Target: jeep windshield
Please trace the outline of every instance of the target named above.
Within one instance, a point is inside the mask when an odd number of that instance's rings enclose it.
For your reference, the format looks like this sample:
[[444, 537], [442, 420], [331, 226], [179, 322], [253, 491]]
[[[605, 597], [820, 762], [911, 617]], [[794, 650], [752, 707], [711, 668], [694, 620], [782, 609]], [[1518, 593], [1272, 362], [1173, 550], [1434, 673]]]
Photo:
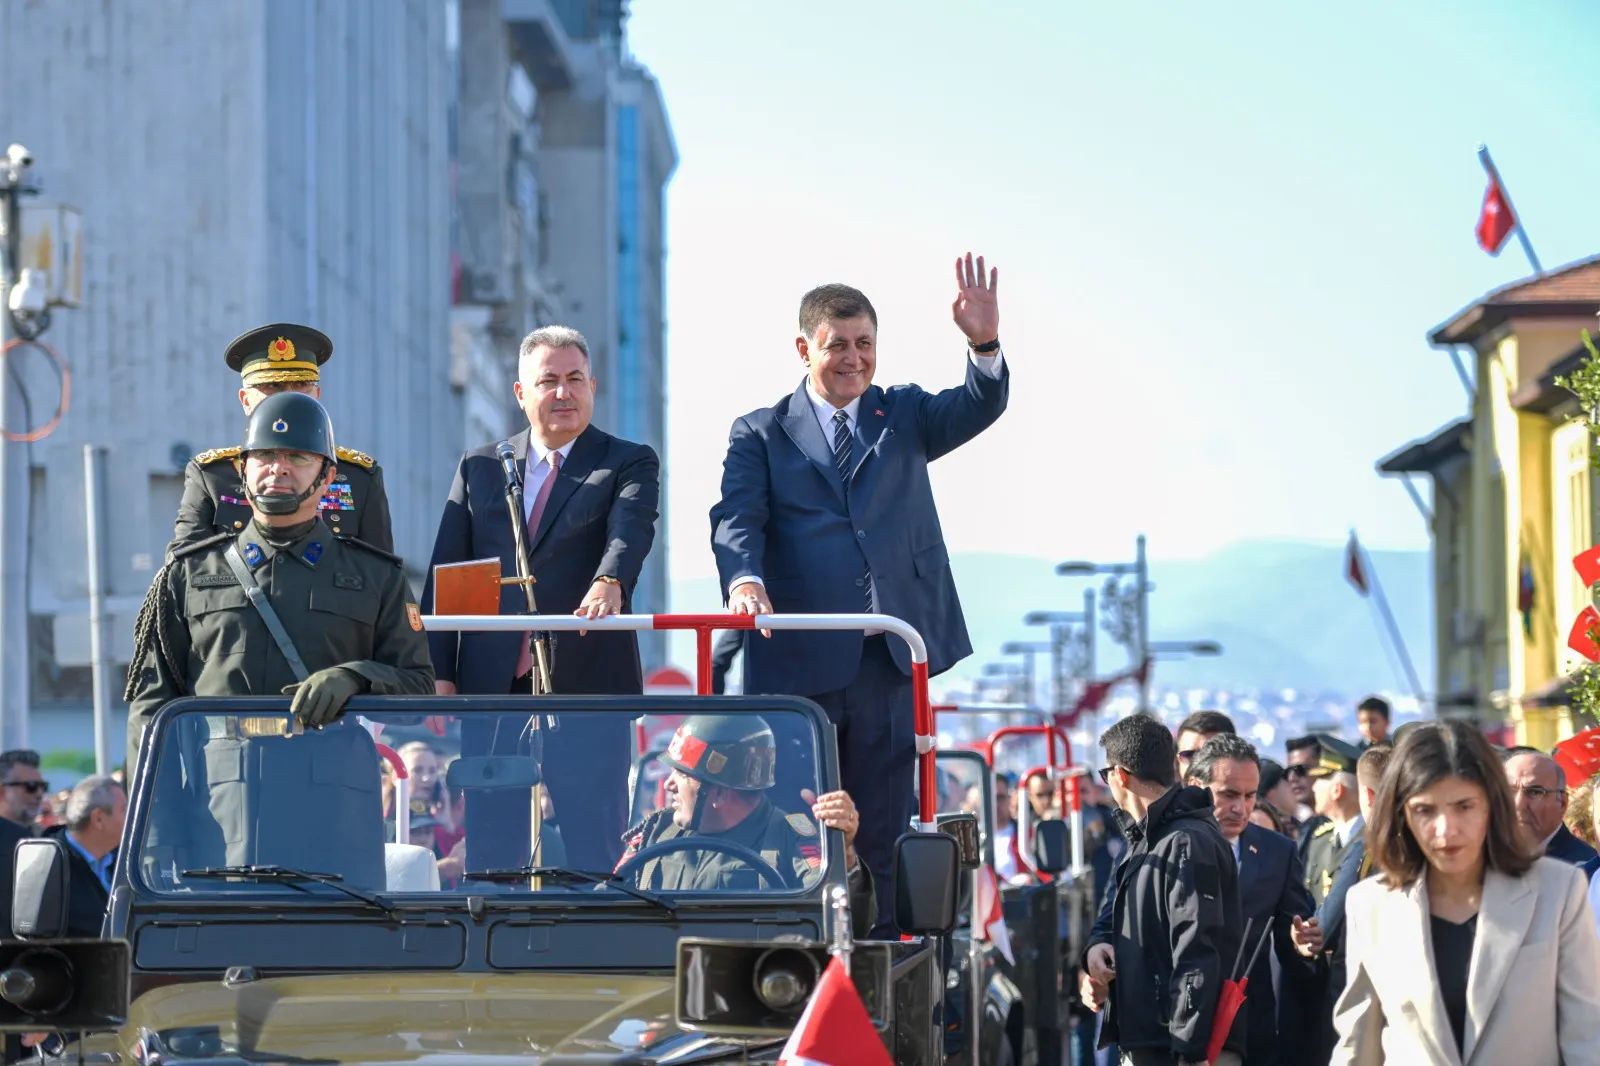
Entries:
[[426, 895], [430, 907], [468, 896], [668, 908], [775, 893], [814, 898], [830, 871], [842, 878], [842, 835], [815, 824], [809, 797], [835, 787], [836, 775], [815, 708], [790, 700], [597, 697], [494, 698], [358, 699], [339, 722], [323, 730], [301, 730], [281, 700], [182, 700], [164, 710], [146, 740], [130, 827], [131, 878], [140, 891], [199, 899], [278, 900], [370, 907], [376, 914]]

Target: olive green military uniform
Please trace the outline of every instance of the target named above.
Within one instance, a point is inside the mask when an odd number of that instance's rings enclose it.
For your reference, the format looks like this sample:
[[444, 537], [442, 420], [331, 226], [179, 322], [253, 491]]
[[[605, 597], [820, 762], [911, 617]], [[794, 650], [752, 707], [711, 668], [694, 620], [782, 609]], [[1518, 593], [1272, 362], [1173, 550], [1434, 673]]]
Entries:
[[[220, 533], [236, 533], [248, 527], [253, 516], [245, 494], [238, 446], [210, 450], [194, 457], [186, 466], [184, 490], [175, 525], [174, 537], [167, 547], [168, 560], [182, 546], [191, 545]], [[357, 538], [384, 551], [393, 552], [392, 524], [382, 469], [369, 455], [340, 446], [335, 482], [322, 501], [322, 516], [334, 535]]]
[[[1341, 842], [1336, 824], [1325, 818], [1308, 830], [1301, 847], [1307, 887], [1319, 907], [1332, 888], [1350, 844], [1362, 832], [1359, 815], [1354, 824], [1348, 827], [1345, 838]], [[1318, 734], [1318, 762], [1308, 767], [1308, 775], [1314, 779], [1326, 778], [1336, 774], [1354, 774], [1361, 751], [1352, 744], [1325, 734]]]
[[[354, 542], [339, 540], [319, 518], [309, 531], [280, 549], [271, 546], [253, 523], [235, 537], [221, 537], [184, 549], [158, 576], [146, 604], [157, 636], [132, 668], [127, 766], [134, 767], [144, 726], [163, 704], [179, 696], [276, 696], [298, 680], [225, 560], [225, 550], [235, 543], [310, 673], [339, 666], [359, 676], [372, 694], [431, 694], [434, 676], [419, 614], [397, 558]], [[352, 886], [384, 888], [384, 827], [376, 746], [364, 728], [350, 720], [294, 735], [284, 717], [256, 719], [193, 715], [181, 720], [179, 734], [157, 766], [152, 824], [141, 859], [149, 875], [213, 865], [280, 864], [340, 874]]]
[[[186, 465], [183, 495], [166, 557], [170, 562], [177, 550], [220, 533], [240, 533], [252, 522], [252, 512], [244, 490], [239, 447], [225, 447], [202, 452]], [[320, 384], [320, 368], [332, 356], [332, 341], [318, 330], [292, 323], [274, 323], [246, 331], [229, 344], [223, 356], [229, 368], [239, 373], [242, 387], [261, 389]], [[340, 446], [335, 450], [337, 466], [335, 481], [321, 499], [320, 511], [334, 535], [357, 538], [386, 552], [394, 551], [391, 517], [381, 468], [370, 455]]]
[[160, 639], [130, 668], [136, 672], [130, 701], [128, 763], [132, 767], [144, 727], [162, 704], [180, 696], [275, 696], [298, 680], [225, 560], [226, 549], [233, 543], [283, 624], [308, 671], [343, 665], [364, 678], [373, 694], [432, 694], [434, 674], [420, 616], [398, 558], [361, 543], [335, 537], [322, 519], [281, 551], [270, 545], [253, 523], [234, 537], [215, 537], [184, 549], [152, 586], [148, 606], [159, 618]]
[[[655, 844], [689, 835], [724, 840], [752, 849], [781, 873], [792, 871], [797, 885], [815, 884], [822, 864], [817, 825], [805, 814], [785, 814], [763, 797], [755, 809], [741, 823], [719, 833], [691, 832], [676, 825], [671, 807], [659, 811], [624, 835], [625, 848], [622, 862]], [[709, 849], [700, 852], [681, 851], [646, 860], [639, 872], [639, 887], [662, 891], [708, 891], [749, 892], [782, 887], [768, 884], [770, 878], [735, 856]], [[852, 925], [862, 937], [876, 921], [876, 899], [869, 869], [858, 861], [848, 878]]]

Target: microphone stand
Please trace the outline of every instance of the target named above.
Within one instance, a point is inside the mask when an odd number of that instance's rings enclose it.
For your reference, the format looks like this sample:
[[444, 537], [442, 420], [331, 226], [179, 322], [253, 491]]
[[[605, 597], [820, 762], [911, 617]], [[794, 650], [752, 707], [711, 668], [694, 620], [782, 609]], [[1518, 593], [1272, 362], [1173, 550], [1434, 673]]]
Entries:
[[[521, 480], [509, 441], [501, 441], [497, 448], [506, 482], [506, 499], [510, 515], [516, 555], [517, 578], [512, 580], [523, 588], [529, 615], [538, 615], [534, 588], [535, 580], [531, 568], [531, 550], [528, 540]], [[533, 662], [532, 695], [550, 694], [552, 690], [550, 677], [548, 635], [542, 632], [530, 632], [530, 638]]]
[[[505, 479], [505, 492], [515, 547], [517, 579], [502, 579], [502, 583], [517, 583], [523, 588], [529, 616], [538, 615], [523, 498], [522, 484], [513, 449], [509, 441], [503, 440], [496, 446]], [[531, 695], [546, 695], [552, 692], [548, 633], [529, 631], [532, 656]], [[541, 862], [542, 814], [542, 791], [546, 787], [543, 783], [530, 790], [530, 865], [537, 866]], [[533, 757], [543, 767], [543, 736], [540, 726], [541, 714], [532, 714], [524, 728], [523, 739], [527, 740]], [[531, 878], [533, 890], [539, 890], [541, 878]], [[549, 716], [548, 726], [554, 730], [556, 723], [554, 716]]]

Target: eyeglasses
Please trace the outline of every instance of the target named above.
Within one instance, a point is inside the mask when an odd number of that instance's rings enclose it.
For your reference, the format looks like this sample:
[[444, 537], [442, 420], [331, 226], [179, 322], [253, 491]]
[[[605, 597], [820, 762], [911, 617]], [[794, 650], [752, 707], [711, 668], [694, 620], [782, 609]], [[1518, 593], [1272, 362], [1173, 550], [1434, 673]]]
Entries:
[[1097, 771], [1099, 776], [1103, 783], [1109, 786], [1110, 776], [1115, 767], [1111, 766], [1106, 766], [1101, 768]]
[[1178, 751], [1177, 756], [1178, 760], [1185, 763], [1191, 761], [1196, 754], [1198, 754], [1199, 749], [1189, 749], [1191, 750]]
[[256, 450], [249, 453], [249, 458], [270, 465], [282, 462], [294, 467], [303, 469], [311, 467], [321, 461], [323, 457], [302, 451], [274, 450]]
[[4, 787], [11, 788], [21, 788], [31, 794], [38, 794], [48, 791], [49, 786], [47, 781], [27, 781], [23, 782], [3, 782]]
[[1547, 789], [1540, 786], [1514, 786], [1514, 790], [1521, 793], [1532, 800], [1538, 801], [1553, 795], [1566, 793], [1567, 789]]
[[1303, 765], [1291, 765], [1285, 768], [1284, 773], [1286, 777], [1302, 777], [1307, 776], [1308, 772], [1307, 768]]

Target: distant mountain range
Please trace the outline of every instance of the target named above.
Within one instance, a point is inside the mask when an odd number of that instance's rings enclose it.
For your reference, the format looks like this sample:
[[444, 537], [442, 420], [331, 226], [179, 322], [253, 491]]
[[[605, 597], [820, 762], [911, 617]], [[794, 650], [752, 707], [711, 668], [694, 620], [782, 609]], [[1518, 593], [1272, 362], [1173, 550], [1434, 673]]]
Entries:
[[[1150, 561], [1152, 641], [1214, 640], [1223, 646], [1222, 656], [1158, 662], [1156, 687], [1272, 691], [1289, 689], [1355, 698], [1371, 692], [1408, 693], [1404, 677], [1386, 646], [1372, 599], [1363, 597], [1344, 579], [1344, 547], [1285, 541], [1239, 542], [1200, 560]], [[1052, 560], [1007, 554], [957, 553], [951, 558], [975, 653], [935, 683], [936, 690], [980, 675], [983, 663], [1000, 659], [999, 648], [1007, 640], [1046, 640], [1045, 630], [1022, 624], [1024, 613], [1038, 609], [1078, 611], [1087, 579], [1056, 577]], [[1370, 557], [1426, 691], [1434, 676], [1430, 561], [1424, 551], [1373, 551]], [[672, 591], [674, 610], [700, 610], [720, 602], [714, 579], [674, 582]], [[1098, 667], [1102, 674], [1122, 668], [1128, 659], [1103, 630], [1097, 636]], [[690, 642], [674, 642], [674, 658], [685, 666], [693, 661]]]

